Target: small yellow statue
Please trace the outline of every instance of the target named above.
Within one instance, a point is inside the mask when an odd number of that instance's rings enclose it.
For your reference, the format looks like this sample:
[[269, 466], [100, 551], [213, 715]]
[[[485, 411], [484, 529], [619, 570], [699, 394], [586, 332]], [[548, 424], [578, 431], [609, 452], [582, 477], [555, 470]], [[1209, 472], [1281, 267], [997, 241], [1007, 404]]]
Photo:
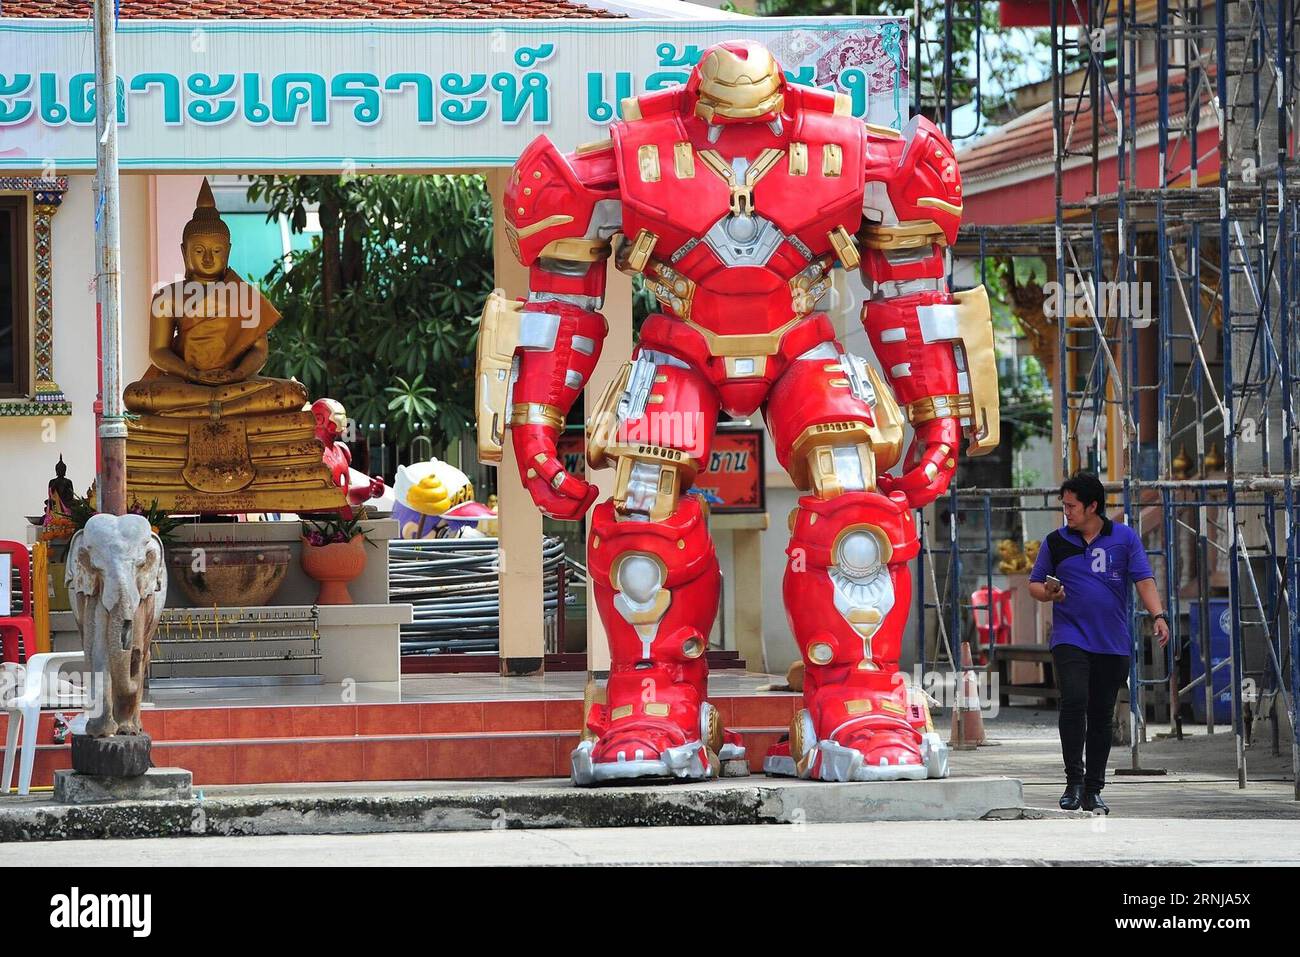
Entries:
[[999, 556], [999, 571], [1003, 574], [1021, 574], [1029, 571], [1032, 567], [1037, 554], [1038, 542], [1033, 542], [1026, 546], [1023, 551], [1013, 540], [1007, 539], [999, 541], [997, 548]]
[[149, 341], [151, 366], [142, 379], [126, 387], [123, 397], [126, 409], [137, 416], [128, 423], [127, 469], [128, 495], [145, 502], [156, 498], [163, 509], [208, 513], [333, 510], [346, 507], [345, 493], [332, 482], [311, 412], [303, 410], [308, 398], [301, 382], [260, 376], [268, 356], [267, 333], [281, 317], [260, 291], [229, 268], [230, 232], [217, 211], [209, 185], [204, 179], [193, 216], [184, 229], [181, 246], [186, 269], [184, 279], [160, 288], [152, 298]]

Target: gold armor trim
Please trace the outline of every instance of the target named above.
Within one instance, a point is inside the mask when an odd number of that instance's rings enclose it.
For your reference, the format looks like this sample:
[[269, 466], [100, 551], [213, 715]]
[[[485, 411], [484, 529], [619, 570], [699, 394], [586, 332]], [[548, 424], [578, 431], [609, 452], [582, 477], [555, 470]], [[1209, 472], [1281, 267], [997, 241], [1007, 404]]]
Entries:
[[949, 417], [960, 418], [974, 418], [974, 406], [970, 396], [963, 394], [952, 394], [924, 397], [907, 405], [907, 418], [914, 426], [933, 419]]
[[559, 409], [548, 405], [536, 403], [518, 403], [512, 406], [509, 425], [513, 427], [532, 424], [534, 425], [551, 426], [562, 432], [565, 426], [565, 418]]
[[585, 155], [607, 151], [613, 149], [613, 141], [609, 138], [601, 140], [588, 142], [580, 144], [575, 148], [575, 155]]
[[735, 215], [749, 215], [754, 209], [752, 191], [755, 185], [773, 169], [785, 151], [777, 148], [766, 148], [754, 161], [746, 171], [743, 183], [738, 182], [733, 167], [714, 150], [701, 150], [699, 155], [709, 168], [729, 186], [731, 192], [730, 203], [730, 212]]
[[880, 136], [892, 139], [903, 139], [902, 134], [891, 127], [867, 122], [865, 125], [870, 133]]
[[565, 214], [554, 214], [523, 228], [513, 227], [517, 239], [524, 239], [544, 230], [572, 222], [575, 217]]
[[524, 304], [508, 298], [494, 290], [486, 301], [480, 323], [476, 362], [477, 445], [479, 461], [484, 464], [498, 464], [502, 461], [505, 430], [507, 426], [506, 409], [514, 353], [520, 339], [520, 322]]
[[545, 246], [540, 254], [540, 258], [555, 259], [572, 262], [595, 262], [603, 260], [610, 256], [612, 249], [610, 241], [579, 238], [555, 240]]
[[680, 179], [695, 178], [694, 152], [691, 142], [679, 142], [674, 144], [674, 163], [675, 175]]
[[837, 144], [826, 144], [823, 148], [823, 162], [822, 175], [826, 177], [840, 177], [842, 169], [842, 148]]
[[813, 311], [816, 304], [832, 285], [832, 278], [828, 274], [833, 264], [833, 260], [823, 259], [810, 264], [810, 268], [798, 274], [789, 281], [792, 310], [799, 315], [805, 315]]
[[661, 177], [657, 144], [644, 144], [638, 148], [638, 165], [641, 181], [646, 182], [659, 182]]
[[973, 456], [985, 455], [1000, 443], [1000, 399], [991, 313], [987, 292], [985, 286], [981, 285], [970, 290], [953, 293], [954, 304], [957, 308], [957, 323], [966, 357], [966, 365], [972, 392], [971, 399], [973, 406], [972, 425], [967, 434], [968, 438], [967, 454]]
[[868, 431], [878, 471], [886, 471], [894, 466], [901, 459], [903, 447], [904, 433], [903, 415], [893, 391], [885, 382], [873, 364], [866, 363], [867, 376], [875, 392], [876, 402], [873, 410], [874, 424]]
[[844, 268], [850, 270], [856, 268], [860, 262], [860, 256], [854, 239], [843, 225], [839, 225], [828, 233], [828, 238]]
[[608, 467], [616, 444], [618, 419], [617, 408], [620, 397], [627, 387], [632, 366], [631, 362], [625, 362], [608, 382], [595, 405], [585, 427], [586, 451], [588, 462], [592, 468]]
[[931, 220], [909, 222], [891, 226], [876, 224], [864, 224], [859, 233], [859, 238], [864, 247], [877, 249], [899, 249], [914, 248], [934, 245], [947, 246], [946, 235], [940, 227]]
[[852, 116], [852, 100], [849, 95], [836, 92], [833, 110], [833, 115], [838, 116]]
[[612, 709], [610, 713], [610, 720], [615, 721], [632, 715], [634, 710], [632, 705], [622, 705]]
[[638, 97], [628, 97], [620, 101], [620, 110], [622, 119], [627, 122], [642, 120], [642, 113], [639, 102]]
[[766, 48], [755, 45], [749, 47], [747, 60], [723, 48], [712, 49], [700, 62], [698, 68], [701, 80], [695, 114], [707, 122], [711, 122], [715, 114], [728, 118], [747, 119], [764, 115], [783, 108], [783, 79], [778, 64]]
[[684, 453], [679, 450], [640, 444], [607, 447], [606, 454], [618, 458], [612, 498], [616, 512], [622, 515], [633, 514], [634, 510], [627, 507], [627, 500], [633, 466], [639, 461], [659, 463], [660, 471], [655, 498], [647, 516], [651, 522], [659, 522], [668, 519], [672, 514], [683, 490], [688, 487], [695, 474], [694, 462]]
[[644, 713], [648, 716], [661, 717], [667, 717], [669, 713], [669, 705], [664, 702], [645, 702], [643, 709]]
[[680, 318], [685, 319], [689, 317], [696, 289], [696, 283], [659, 260], [650, 260], [646, 272], [647, 285], [663, 307], [672, 311]]
[[789, 472], [795, 487], [802, 491], [813, 489], [819, 498], [832, 498], [845, 492], [836, 474], [833, 452], [835, 448], [856, 447], [866, 490], [875, 490], [877, 469], [869, 427], [862, 421], [840, 421], [813, 425], [803, 431], [791, 446]]
[[789, 145], [788, 162], [788, 172], [790, 176], [803, 176], [807, 174], [808, 162], [808, 148], [806, 143], [794, 142]]
[[804, 317], [797, 315], [770, 333], [724, 335], [712, 331], [688, 319], [684, 320], [688, 326], [701, 334], [706, 340], [712, 357], [748, 357], [758, 355], [772, 355], [778, 353], [781, 340], [788, 331]]
[[644, 269], [658, 240], [658, 236], [652, 232], [643, 228], [638, 233], [625, 259], [619, 267], [623, 272], [639, 273]]
[[868, 713], [872, 711], [872, 705], [869, 699], [853, 699], [844, 701], [845, 713], [852, 715]]
[[937, 197], [923, 197], [917, 200], [917, 205], [923, 207], [936, 208], [957, 216], [961, 215], [963, 211], [963, 206], [953, 204]]

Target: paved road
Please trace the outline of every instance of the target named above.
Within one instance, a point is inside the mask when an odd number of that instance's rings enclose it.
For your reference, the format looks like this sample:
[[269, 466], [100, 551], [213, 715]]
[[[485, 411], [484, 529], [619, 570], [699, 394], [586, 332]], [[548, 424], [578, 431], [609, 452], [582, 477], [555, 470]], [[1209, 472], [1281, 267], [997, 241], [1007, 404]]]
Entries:
[[209, 866], [304, 865], [395, 866], [401, 865], [766, 864], [803, 863], [842, 864], [989, 863], [1036, 864], [1300, 864], [1300, 821], [1282, 820], [1097, 819], [880, 823], [847, 825], [757, 826], [510, 831], [344, 836], [197, 838], [11, 844], [0, 847], [0, 866], [101, 866], [202, 865]]

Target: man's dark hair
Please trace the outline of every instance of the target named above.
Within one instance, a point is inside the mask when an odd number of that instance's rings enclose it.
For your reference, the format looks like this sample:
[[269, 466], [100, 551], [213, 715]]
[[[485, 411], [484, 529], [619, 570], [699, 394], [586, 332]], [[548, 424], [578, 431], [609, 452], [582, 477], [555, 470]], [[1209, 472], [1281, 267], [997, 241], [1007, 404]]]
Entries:
[[1089, 504], [1095, 504], [1097, 515], [1103, 514], [1105, 499], [1105, 490], [1100, 480], [1095, 474], [1084, 471], [1079, 471], [1062, 483], [1059, 494], [1063, 497], [1066, 491], [1072, 492], [1084, 507], [1086, 513]]

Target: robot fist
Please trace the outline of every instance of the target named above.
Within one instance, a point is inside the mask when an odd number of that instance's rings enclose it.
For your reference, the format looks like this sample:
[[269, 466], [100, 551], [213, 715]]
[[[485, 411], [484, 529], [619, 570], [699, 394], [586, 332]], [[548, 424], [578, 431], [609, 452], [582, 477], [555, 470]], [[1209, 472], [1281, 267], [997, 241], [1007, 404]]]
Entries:
[[905, 494], [911, 507], [918, 508], [928, 504], [946, 491], [955, 472], [960, 432], [959, 420], [955, 418], [935, 418], [918, 425], [904, 461], [904, 473], [897, 477], [887, 474], [879, 476], [878, 485], [886, 495], [899, 490]]
[[532, 424], [512, 426], [511, 431], [516, 457], [524, 483], [537, 507], [547, 516], [558, 519], [575, 521], [580, 519], [591, 506], [598, 494], [598, 489], [585, 481], [570, 476], [558, 459], [556, 446], [558, 433], [553, 427]]

